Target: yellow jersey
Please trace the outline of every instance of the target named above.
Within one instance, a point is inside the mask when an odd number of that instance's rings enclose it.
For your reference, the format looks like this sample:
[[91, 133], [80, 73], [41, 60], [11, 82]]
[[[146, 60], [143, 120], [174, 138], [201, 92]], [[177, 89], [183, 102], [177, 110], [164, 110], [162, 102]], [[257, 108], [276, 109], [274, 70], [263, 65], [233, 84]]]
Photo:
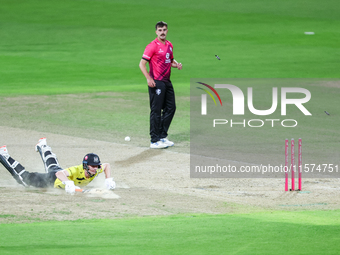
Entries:
[[[83, 167], [83, 164], [77, 166], [75, 166], [65, 169], [69, 174], [68, 179], [74, 182], [75, 186], [84, 187], [88, 185], [97, 175], [103, 172], [103, 171], [102, 167], [98, 169], [96, 174], [93, 176], [89, 178], [86, 178], [85, 173], [85, 171]], [[64, 189], [65, 187], [65, 185], [57, 178], [54, 183], [54, 188], [59, 188]]]

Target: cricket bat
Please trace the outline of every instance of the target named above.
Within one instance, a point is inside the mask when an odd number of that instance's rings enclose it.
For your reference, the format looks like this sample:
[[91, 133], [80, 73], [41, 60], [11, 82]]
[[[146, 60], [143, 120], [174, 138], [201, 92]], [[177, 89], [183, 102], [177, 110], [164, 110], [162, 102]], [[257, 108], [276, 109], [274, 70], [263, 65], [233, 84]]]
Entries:
[[99, 193], [103, 193], [107, 190], [97, 189], [75, 189], [76, 192], [86, 193], [93, 194]]

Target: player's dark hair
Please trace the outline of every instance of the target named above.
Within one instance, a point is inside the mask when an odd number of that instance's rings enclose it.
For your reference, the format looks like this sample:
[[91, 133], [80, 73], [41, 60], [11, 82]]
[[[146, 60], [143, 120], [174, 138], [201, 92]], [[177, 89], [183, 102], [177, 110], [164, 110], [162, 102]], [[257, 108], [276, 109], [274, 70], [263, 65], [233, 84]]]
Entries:
[[164, 26], [168, 27], [167, 23], [163, 21], [159, 21], [159, 23], [158, 21], [155, 27], [157, 31], [158, 26], [159, 27], [164, 27]]

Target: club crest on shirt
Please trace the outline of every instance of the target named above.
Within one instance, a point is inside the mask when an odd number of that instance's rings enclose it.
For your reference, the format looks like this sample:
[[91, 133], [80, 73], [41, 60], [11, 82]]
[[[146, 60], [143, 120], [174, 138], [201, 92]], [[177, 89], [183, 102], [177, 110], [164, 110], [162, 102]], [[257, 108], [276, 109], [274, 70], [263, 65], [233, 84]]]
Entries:
[[159, 95], [161, 94], [161, 89], [156, 89], [156, 94]]

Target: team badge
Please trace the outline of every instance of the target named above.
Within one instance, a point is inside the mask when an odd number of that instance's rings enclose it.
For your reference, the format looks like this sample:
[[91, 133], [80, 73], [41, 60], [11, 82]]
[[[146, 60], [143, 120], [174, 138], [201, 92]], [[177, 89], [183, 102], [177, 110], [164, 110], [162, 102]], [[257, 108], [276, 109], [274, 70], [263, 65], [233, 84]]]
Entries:
[[159, 95], [161, 94], [161, 89], [156, 89], [156, 94]]

